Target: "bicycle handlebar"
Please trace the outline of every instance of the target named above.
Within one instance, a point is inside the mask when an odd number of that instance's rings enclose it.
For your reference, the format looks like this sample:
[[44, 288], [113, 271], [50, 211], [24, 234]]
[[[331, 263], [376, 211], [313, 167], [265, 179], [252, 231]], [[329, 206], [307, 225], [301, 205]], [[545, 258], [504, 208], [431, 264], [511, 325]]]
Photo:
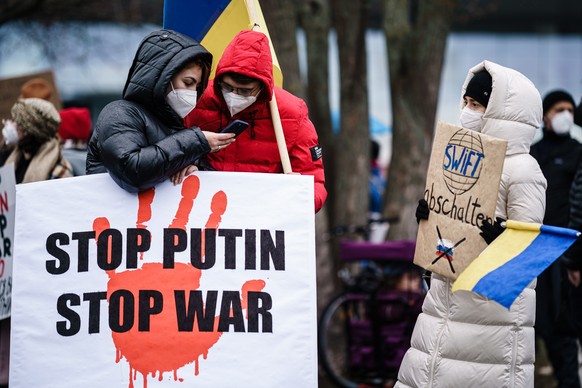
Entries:
[[377, 243], [357, 241], [342, 240], [340, 243], [340, 258], [345, 261], [359, 261], [363, 260], [382, 261], [389, 261], [408, 262], [413, 263], [415, 248], [416, 244], [414, 240], [386, 241], [388, 242]]
[[397, 223], [401, 220], [399, 216], [392, 217], [388, 217], [376, 219], [369, 219], [367, 225], [355, 225], [353, 224], [339, 225], [331, 229], [327, 234], [326, 239], [342, 236], [348, 234], [357, 234], [367, 238], [370, 232], [370, 228], [372, 224], [391, 223]]

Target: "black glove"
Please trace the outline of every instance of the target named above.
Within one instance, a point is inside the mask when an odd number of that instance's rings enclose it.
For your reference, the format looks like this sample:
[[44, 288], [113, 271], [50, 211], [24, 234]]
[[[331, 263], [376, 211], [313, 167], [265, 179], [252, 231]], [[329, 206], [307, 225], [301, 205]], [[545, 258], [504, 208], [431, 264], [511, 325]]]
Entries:
[[503, 222], [505, 222], [505, 220], [499, 217], [497, 217], [493, 225], [488, 220], [484, 220], [480, 229], [481, 230], [480, 234], [483, 239], [489, 244], [495, 240], [499, 235], [505, 231], [505, 227], [500, 224]]
[[421, 219], [426, 220], [428, 220], [429, 216], [429, 207], [427, 202], [424, 198], [419, 200], [415, 215], [416, 217], [417, 223], [419, 223]]
[[568, 270], [582, 270], [582, 235], [580, 235], [568, 249], [561, 255], [559, 259], [564, 265]]

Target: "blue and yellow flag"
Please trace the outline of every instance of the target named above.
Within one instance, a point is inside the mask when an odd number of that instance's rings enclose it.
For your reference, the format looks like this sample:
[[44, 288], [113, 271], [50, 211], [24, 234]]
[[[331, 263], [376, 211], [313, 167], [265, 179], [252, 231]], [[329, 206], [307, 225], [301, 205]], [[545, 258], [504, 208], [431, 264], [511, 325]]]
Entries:
[[217, 64], [228, 44], [241, 30], [251, 30], [257, 23], [260, 32], [264, 33], [269, 39], [273, 64], [274, 81], [277, 86], [282, 87], [283, 77], [264, 18], [258, 0], [164, 0], [163, 28], [174, 30], [191, 37], [199, 42], [209, 51], [213, 54], [213, 65], [210, 78], [214, 78]]
[[506, 224], [506, 230], [497, 238], [462, 272], [453, 285], [452, 291], [467, 290], [475, 292], [494, 300], [509, 309], [512, 303], [525, 288], [532, 281], [571, 246], [579, 234], [576, 230], [533, 223], [520, 222], [508, 220]]

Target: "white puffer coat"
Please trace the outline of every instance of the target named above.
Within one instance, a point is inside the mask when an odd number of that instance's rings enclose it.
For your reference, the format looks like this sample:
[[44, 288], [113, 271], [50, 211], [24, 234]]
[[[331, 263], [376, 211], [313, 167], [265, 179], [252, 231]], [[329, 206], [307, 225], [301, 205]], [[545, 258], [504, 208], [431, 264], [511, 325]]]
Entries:
[[[400, 368], [396, 387], [451, 388], [495, 388], [534, 387], [534, 360], [535, 280], [519, 295], [509, 311], [497, 303], [475, 293], [464, 291], [451, 292], [452, 281], [433, 273], [430, 288], [414, 330], [410, 348], [406, 354]], [[490, 73], [493, 81], [490, 99], [483, 117], [482, 133], [507, 140], [508, 144], [500, 186], [495, 216], [513, 220], [541, 223], [545, 212], [545, 197], [546, 181], [535, 159], [529, 155], [529, 148], [534, 135], [542, 120], [542, 101], [539, 93], [531, 81], [518, 72], [485, 60], [470, 70], [463, 87], [461, 97], [465, 92], [467, 84], [474, 74], [484, 69]]]

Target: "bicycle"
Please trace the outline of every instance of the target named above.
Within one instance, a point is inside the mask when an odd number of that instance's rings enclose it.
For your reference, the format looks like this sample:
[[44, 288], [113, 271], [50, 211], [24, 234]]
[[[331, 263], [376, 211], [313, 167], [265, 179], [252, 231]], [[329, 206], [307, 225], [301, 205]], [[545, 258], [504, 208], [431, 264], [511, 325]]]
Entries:
[[395, 381], [400, 363], [410, 344], [410, 338], [426, 292], [422, 286], [421, 270], [412, 263], [415, 246], [415, 241], [397, 241], [378, 243], [346, 241], [340, 241], [340, 259], [346, 263], [354, 263], [359, 264], [355, 274], [347, 268], [342, 269], [339, 274], [345, 286], [345, 291], [333, 298], [324, 309], [318, 325], [318, 349], [321, 365], [332, 381], [340, 387], [352, 388], [373, 387], [390, 387]]

